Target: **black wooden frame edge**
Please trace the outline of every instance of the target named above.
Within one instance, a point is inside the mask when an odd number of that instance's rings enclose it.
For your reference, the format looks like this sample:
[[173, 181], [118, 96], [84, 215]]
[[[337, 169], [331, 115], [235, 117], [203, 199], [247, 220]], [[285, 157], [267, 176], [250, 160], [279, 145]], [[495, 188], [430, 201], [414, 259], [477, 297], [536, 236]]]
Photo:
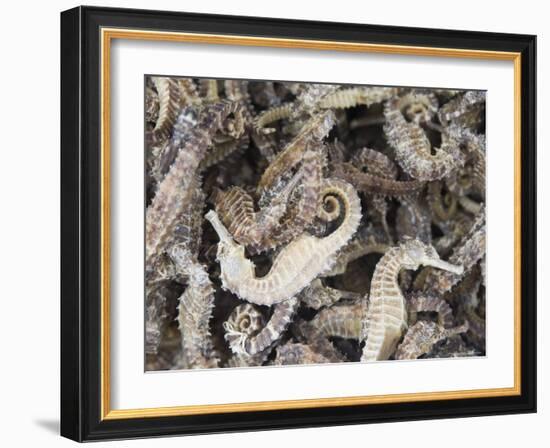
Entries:
[[61, 233], [60, 237], [61, 245], [61, 380], [60, 388], [61, 394], [61, 423], [60, 428], [61, 434], [74, 440], [83, 440], [82, 427], [82, 394], [83, 384], [80, 371], [82, 364], [80, 357], [82, 350], [80, 343], [80, 333], [82, 332], [80, 282], [80, 213], [80, 155], [82, 148], [80, 140], [80, 126], [82, 119], [80, 115], [81, 93], [80, 57], [82, 52], [79, 47], [81, 38], [80, 14], [78, 8], [61, 14], [61, 117], [61, 193]]
[[[536, 412], [536, 157], [535, 148], [536, 36], [523, 35], [320, 22], [91, 7], [79, 7], [61, 13], [61, 340], [61, 435], [79, 441], [148, 437], [171, 435], [303, 427]], [[194, 32], [378, 43], [521, 52], [522, 136], [522, 297], [533, 300], [522, 300], [522, 394], [518, 396], [411, 403], [272, 411], [100, 421], [100, 239], [100, 139], [100, 55], [99, 28], [105, 26]]]

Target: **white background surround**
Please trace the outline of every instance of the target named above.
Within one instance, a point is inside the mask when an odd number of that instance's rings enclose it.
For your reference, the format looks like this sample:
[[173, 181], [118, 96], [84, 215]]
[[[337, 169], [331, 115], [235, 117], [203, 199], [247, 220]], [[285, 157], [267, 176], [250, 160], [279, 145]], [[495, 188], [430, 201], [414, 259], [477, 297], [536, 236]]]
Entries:
[[[513, 135], [513, 62], [355, 53], [216, 45], [152, 42], [114, 39], [111, 49], [111, 133], [112, 231], [111, 348], [112, 376], [111, 389], [113, 409], [300, 399], [513, 387], [513, 231], [514, 142]], [[487, 246], [487, 357], [405, 362], [351, 363], [326, 365], [143, 373], [143, 333], [144, 311], [143, 303], [144, 179], [143, 152], [144, 74], [287, 80], [481, 89], [487, 91]]]
[[[57, 435], [59, 408], [59, 53], [59, 11], [78, 5], [75, 1], [58, 0], [50, 2], [11, 2], [4, 5], [0, 30], [4, 65], [0, 71], [3, 88], [0, 120], [3, 132], [1, 189], [4, 218], [1, 222], [3, 258], [2, 283], [2, 323], [0, 330], [3, 351], [0, 387], [2, 427], [0, 438], [3, 446], [75, 446]], [[550, 395], [546, 380], [550, 339], [547, 323], [550, 315], [544, 300], [548, 295], [550, 272], [547, 253], [550, 249], [550, 239], [543, 229], [548, 226], [550, 206], [546, 197], [550, 187], [546, 124], [549, 120], [550, 93], [544, 81], [548, 76], [549, 57], [547, 39], [550, 31], [544, 2], [524, 1], [483, 2], [467, 0], [448, 6], [440, 1], [357, 2], [350, 0], [336, 2], [301, 2], [282, 0], [275, 2], [204, 0], [200, 2], [184, 2], [173, 0], [88, 0], [91, 5], [189, 11], [195, 12], [381, 24], [537, 34], [538, 56], [538, 209], [539, 238], [538, 293], [539, 413], [535, 415], [492, 416], [488, 417], [249, 433], [98, 443], [98, 447], [136, 446], [161, 448], [171, 446], [201, 447], [218, 446], [230, 447], [257, 446], [267, 447], [298, 446], [332, 447], [343, 444], [378, 446], [441, 447], [489, 446], [514, 447], [523, 445], [544, 446], [548, 439], [550, 418], [548, 407]], [[506, 275], [499, 272], [496, 277], [504, 282]], [[34, 119], [27, 119], [30, 108]]]

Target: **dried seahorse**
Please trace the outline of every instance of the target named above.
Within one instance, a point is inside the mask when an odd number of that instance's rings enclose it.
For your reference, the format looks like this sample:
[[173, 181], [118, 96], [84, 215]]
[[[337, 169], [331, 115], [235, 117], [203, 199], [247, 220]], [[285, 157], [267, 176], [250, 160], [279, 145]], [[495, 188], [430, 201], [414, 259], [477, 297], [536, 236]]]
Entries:
[[483, 203], [477, 202], [473, 200], [466, 196], [463, 196], [458, 198], [458, 202], [464, 211], [473, 215], [475, 215], [479, 214], [479, 213], [483, 207]]
[[428, 321], [419, 321], [409, 328], [404, 337], [403, 341], [396, 350], [395, 355], [395, 359], [416, 359], [425, 354], [431, 351], [435, 344], [449, 337], [466, 332], [469, 328], [467, 323], [454, 328], [444, 328], [434, 322]]
[[273, 160], [276, 150], [276, 140], [271, 136], [265, 135], [256, 128], [256, 118], [254, 118], [256, 111], [251, 98], [250, 94], [248, 90], [249, 82], [245, 80], [226, 80], [224, 83], [225, 93], [227, 98], [233, 101], [240, 102], [243, 106], [243, 114], [245, 123], [249, 134], [249, 138], [258, 149], [261, 155], [269, 162]]
[[[254, 207], [254, 202], [251, 196], [240, 188], [234, 187], [226, 192], [219, 193], [216, 198], [216, 210], [222, 221], [233, 237], [238, 243], [246, 246], [253, 253], [263, 252], [289, 241], [297, 235], [313, 220], [318, 206], [324, 157], [320, 152], [308, 151], [305, 155], [301, 166], [297, 173], [280, 192], [272, 197], [268, 205], [255, 212]], [[299, 198], [294, 204], [290, 204], [290, 198], [295, 189], [299, 189]]]
[[272, 188], [276, 183], [277, 179], [286, 174], [302, 160], [303, 155], [308, 148], [311, 142], [319, 142], [326, 136], [334, 125], [335, 121], [334, 115], [330, 110], [316, 115], [307, 122], [302, 128], [300, 132], [276, 157], [263, 174], [258, 185], [258, 192], [261, 193]]
[[324, 337], [338, 337], [348, 339], [361, 339], [362, 323], [367, 311], [367, 301], [362, 299], [357, 303], [350, 305], [336, 305], [320, 310], [310, 323], [311, 327], [315, 329], [318, 333]]
[[365, 147], [360, 149], [354, 154], [350, 160], [351, 164], [362, 171], [388, 179], [397, 179], [398, 175], [398, 170], [395, 162], [383, 153], [367, 147]]
[[185, 247], [175, 246], [170, 250], [170, 255], [179, 271], [188, 278], [187, 287], [179, 299], [178, 312], [178, 322], [182, 338], [181, 342], [182, 346], [183, 362], [185, 368], [206, 368], [217, 367], [219, 360], [214, 351], [209, 328], [209, 322], [211, 318], [214, 304], [214, 289], [204, 266], [197, 261]]
[[299, 343], [288, 343], [278, 346], [276, 350], [277, 354], [275, 359], [273, 362], [274, 365], [288, 365], [311, 364], [331, 363], [332, 361], [321, 354], [316, 352], [310, 347], [307, 345]]
[[185, 204], [173, 230], [173, 237], [172, 244], [177, 245], [181, 245], [187, 249], [193, 257], [197, 257], [198, 255], [202, 234], [203, 210], [205, 203], [205, 195], [201, 187], [201, 179], [199, 175], [192, 176], [189, 186], [191, 193], [191, 200]]
[[441, 107], [438, 113], [440, 121], [443, 125], [446, 125], [453, 121], [456, 122], [461, 116], [465, 115], [478, 105], [485, 102], [485, 91], [468, 91], [455, 97]]
[[381, 114], [376, 114], [363, 116], [353, 119], [349, 123], [349, 130], [356, 130], [363, 127], [378, 126], [385, 124], [385, 117]]
[[326, 165], [326, 152], [323, 147], [322, 143], [311, 142], [310, 146], [311, 150], [306, 151], [299, 169], [300, 183], [292, 192], [291, 200], [286, 213], [281, 220], [279, 224], [275, 229], [272, 235], [266, 236], [259, 250], [271, 249], [286, 243], [292, 240], [302, 233], [306, 227], [312, 223], [321, 205], [321, 199], [331, 197], [329, 184], [324, 185], [322, 179], [323, 169]]
[[295, 102], [297, 110], [306, 112], [311, 114], [319, 109], [323, 101], [331, 95], [333, 95], [340, 87], [339, 85], [331, 84], [318, 84], [314, 83], [312, 84], [307, 84], [298, 94]]
[[342, 163], [334, 164], [332, 174], [336, 177], [344, 180], [355, 186], [359, 191], [374, 195], [380, 195], [394, 197], [398, 197], [406, 195], [410, 195], [423, 189], [425, 182], [416, 180], [406, 181], [390, 179], [361, 171], [350, 163]]
[[[404, 186], [401, 182], [397, 181], [398, 173], [396, 164], [384, 154], [378, 151], [365, 147], [357, 151], [350, 161], [355, 168], [349, 168], [350, 178], [368, 188], [361, 191], [367, 195], [366, 199], [367, 209], [373, 222], [380, 223], [385, 231], [388, 241], [392, 242], [393, 236], [387, 221], [388, 205], [386, 199], [391, 197], [390, 195], [378, 193], [378, 188], [373, 188], [369, 186], [374, 182], [380, 181], [384, 187], [392, 185], [398, 189]], [[411, 194], [415, 193], [413, 185]], [[366, 181], [367, 185], [362, 184]]]
[[[265, 321], [263, 315], [255, 305], [248, 303], [243, 303], [234, 308], [227, 320], [228, 325], [239, 332], [245, 333], [250, 337], [255, 336], [265, 325]], [[225, 340], [231, 339], [228, 335]]]
[[294, 338], [301, 343], [305, 344], [314, 352], [322, 356], [333, 363], [345, 362], [348, 358], [336, 348], [329, 338], [322, 334], [307, 321], [299, 320], [294, 325], [293, 323], [292, 331]]
[[431, 217], [427, 206], [415, 198], [403, 198], [399, 207], [396, 212], [395, 223], [395, 228], [398, 240], [401, 241], [408, 237], [419, 240], [427, 244], [431, 244]]
[[[312, 222], [319, 207], [320, 198], [327, 195], [322, 190], [322, 171], [326, 163], [325, 154], [321, 144], [312, 142], [304, 155], [296, 177], [299, 182], [297, 188], [291, 191], [292, 197], [285, 214], [271, 233], [264, 233], [264, 237], [259, 246], [254, 249], [260, 251], [265, 251], [290, 241], [301, 233]], [[292, 181], [273, 197], [272, 202], [284, 197], [284, 193]]]
[[197, 87], [192, 78], [179, 78], [177, 81], [183, 103], [183, 104], [188, 105], [200, 105], [203, 101], [198, 91]]
[[241, 331], [229, 321], [224, 322], [225, 338], [229, 343], [232, 352], [239, 355], [252, 356], [258, 354], [269, 348], [278, 341], [291, 322], [294, 315], [299, 306], [299, 300], [293, 297], [275, 305], [270, 319], [266, 325], [254, 336], [248, 335], [246, 331]]
[[327, 183], [326, 194], [337, 195], [344, 205], [344, 214], [340, 226], [328, 236], [320, 238], [304, 233], [282, 249], [275, 258], [268, 274], [260, 278], [256, 277], [254, 263], [245, 258], [244, 247], [234, 242], [230, 234], [220, 220], [216, 212], [210, 211], [205, 216], [210, 222], [220, 238], [217, 256], [221, 269], [222, 287], [231, 291], [244, 300], [261, 305], [274, 305], [295, 296], [316, 278], [331, 269], [335, 263], [335, 255], [351, 238], [357, 230], [361, 217], [361, 207], [358, 195], [350, 185], [344, 182], [332, 179], [324, 181]]
[[362, 298], [352, 304], [338, 305], [322, 309], [311, 321], [302, 323], [299, 328], [300, 339], [305, 339], [309, 347], [315, 352], [320, 354], [332, 362], [342, 362], [346, 361], [347, 357], [335, 347], [329, 338], [337, 337], [339, 338], [360, 340], [362, 323], [367, 307], [367, 298]]
[[345, 291], [333, 288], [323, 285], [322, 280], [320, 279], [315, 279], [307, 287], [303, 289], [299, 296], [302, 303], [309, 307], [317, 310], [325, 306], [330, 306], [342, 299], [350, 299], [355, 300], [360, 298], [360, 294], [349, 291]]
[[465, 338], [475, 346], [481, 348], [485, 348], [486, 334], [486, 322], [484, 317], [479, 316], [475, 309], [470, 308], [466, 308], [464, 313], [466, 321], [469, 325], [468, 332]]
[[[166, 257], [162, 257], [157, 265], [155, 273], [147, 279], [146, 288], [145, 305], [147, 310], [145, 327], [146, 331], [146, 352], [151, 353], [156, 353], [160, 340], [160, 329], [166, 325], [167, 314], [165, 309], [166, 299], [164, 295], [162, 286], [168, 280], [182, 281], [187, 282], [187, 276], [179, 269], [175, 269], [174, 263]], [[200, 179], [195, 175], [190, 185], [192, 199], [186, 207], [184, 207], [174, 230], [172, 245], [179, 245], [187, 249], [191, 256], [197, 257], [202, 231], [202, 210], [204, 202], [204, 194], [200, 186]]]
[[228, 117], [232, 114], [237, 114], [242, 106], [237, 103], [222, 102], [205, 108], [200, 117], [197, 124], [190, 133], [186, 134], [187, 126], [180, 123], [179, 118], [174, 127], [172, 139], [170, 144], [178, 148], [178, 154], [169, 171], [159, 185], [156, 194], [146, 212], [146, 229], [145, 233], [146, 257], [145, 264], [147, 273], [154, 271], [154, 265], [159, 256], [163, 252], [170, 241], [175, 227], [183, 209], [192, 197], [192, 192], [190, 187], [192, 180], [207, 149], [211, 143], [213, 134], [218, 130], [228, 126]]
[[466, 157], [466, 161], [465, 166], [445, 179], [448, 189], [459, 196], [464, 196], [474, 191], [483, 198], [485, 197], [486, 183], [485, 173], [486, 161], [486, 144], [485, 135], [478, 134], [468, 129], [452, 125], [446, 128], [446, 132], [452, 135], [459, 142]]
[[224, 80], [223, 85], [226, 98], [232, 101], [243, 102], [246, 108], [250, 113], [254, 110], [248, 90], [248, 85], [250, 83], [246, 80]]
[[278, 106], [272, 108], [262, 112], [255, 118], [254, 123], [254, 127], [256, 131], [262, 134], [270, 134], [276, 131], [277, 129], [265, 127], [269, 124], [279, 120], [291, 117], [293, 113], [294, 109], [294, 105], [291, 103], [285, 103], [285, 104]]
[[356, 236], [338, 253], [335, 264], [332, 269], [323, 275], [327, 277], [339, 275], [343, 274], [346, 270], [349, 263], [359, 258], [372, 253], [379, 253], [384, 254], [389, 248], [388, 244], [381, 236], [376, 234], [375, 230], [371, 226], [358, 230]]
[[373, 104], [380, 103], [389, 99], [397, 93], [397, 88], [377, 87], [351, 87], [337, 90], [333, 93], [326, 95], [319, 103], [319, 107], [322, 109], [345, 108], [349, 108], [361, 105], [369, 106]]
[[219, 163], [230, 156], [236, 153], [240, 150], [244, 150], [248, 147], [250, 140], [248, 135], [243, 135], [238, 140], [230, 137], [222, 136], [216, 141], [210, 151], [206, 155], [199, 167], [199, 171], [204, 171], [210, 167]]
[[157, 120], [151, 136], [152, 140], [156, 142], [169, 139], [171, 130], [176, 120], [181, 104], [180, 91], [177, 83], [173, 78], [159, 77], [152, 77], [151, 79], [157, 91], [159, 100], [159, 111]]
[[281, 104], [260, 113], [255, 120], [254, 127], [259, 133], [268, 134], [275, 132], [275, 128], [266, 128], [268, 124], [284, 119], [292, 119], [291, 125], [300, 124], [301, 121], [314, 115], [319, 109], [320, 102], [329, 95], [338, 89], [338, 85], [322, 84], [309, 84], [299, 92], [294, 102]]
[[405, 172], [419, 181], [431, 181], [443, 178], [453, 170], [463, 165], [463, 157], [456, 140], [447, 134], [442, 134], [442, 143], [435, 155], [431, 155], [431, 144], [424, 131], [418, 124], [406, 121], [398, 106], [398, 100], [393, 100], [386, 103], [384, 110], [386, 121], [384, 131], [389, 144], [395, 151], [396, 159]]
[[275, 88], [275, 83], [272, 81], [257, 82], [251, 81], [249, 84], [249, 90], [251, 98], [254, 104], [262, 108], [268, 108], [279, 105], [281, 102], [281, 98]]
[[[242, 333], [251, 338], [257, 335], [265, 325], [265, 320], [263, 315], [259, 310], [257, 306], [249, 303], [243, 303], [233, 309], [226, 322], [233, 328], [237, 329], [238, 333]], [[234, 353], [226, 362], [225, 367], [236, 367], [259, 366], [266, 360], [268, 353], [259, 353], [253, 356], [238, 354]], [[231, 347], [234, 338], [231, 338], [227, 333], [225, 337]]]
[[146, 121], [152, 123], [156, 123], [158, 119], [159, 113], [159, 98], [157, 92], [151, 88], [152, 87], [147, 86], [145, 92], [145, 117]]
[[256, 112], [251, 100], [248, 90], [248, 81], [244, 80], [224, 80], [224, 86], [225, 94], [227, 99], [239, 103], [243, 106], [242, 112], [245, 128], [253, 128], [254, 116]]
[[437, 295], [441, 295], [446, 292], [451, 290], [454, 285], [462, 278], [462, 274], [469, 271], [485, 254], [485, 244], [486, 240], [485, 227], [485, 210], [483, 208], [478, 215], [467, 234], [463, 236], [459, 243], [453, 250], [452, 254], [449, 258], [449, 263], [460, 263], [464, 268], [463, 272], [459, 273], [453, 272], [437, 272], [433, 271], [428, 273], [425, 282], [425, 290]]
[[434, 222], [449, 221], [455, 217], [457, 210], [457, 196], [449, 192], [443, 196], [442, 188], [443, 186], [440, 181], [436, 181], [429, 184], [428, 189], [428, 194], [429, 204], [433, 214], [433, 218]]
[[[163, 145], [153, 163], [152, 172], [158, 183], [162, 181], [164, 177], [169, 170], [177, 155], [179, 150], [179, 146], [171, 144], [170, 140], [166, 140], [162, 145]], [[189, 106], [187, 107], [182, 107], [178, 115], [178, 132], [183, 136], [188, 135], [192, 135], [192, 132], [198, 122], [200, 111], [196, 106]]]
[[444, 222], [434, 219], [433, 223], [436, 224], [443, 233], [443, 236], [440, 237], [433, 240], [432, 243], [440, 255], [444, 257], [448, 256], [454, 247], [469, 230], [472, 225], [472, 216], [463, 212], [461, 209], [455, 213], [452, 220]]
[[156, 354], [161, 341], [161, 331], [163, 323], [165, 322], [167, 317], [166, 308], [166, 298], [158, 288], [153, 288], [146, 293], [147, 300], [145, 310], [145, 354]]
[[477, 349], [470, 348], [466, 345], [461, 335], [455, 335], [450, 337], [438, 344], [427, 354], [427, 358], [450, 358], [467, 357], [477, 356], [482, 355]]
[[409, 121], [411, 121], [417, 124], [430, 122], [433, 116], [437, 113], [439, 106], [437, 99], [434, 93], [426, 91], [414, 90], [400, 97], [397, 102], [397, 107]]
[[465, 320], [469, 325], [469, 329], [465, 336], [466, 341], [478, 348], [483, 352], [484, 351], [486, 335], [485, 314], [484, 305], [485, 307], [485, 300], [480, 287], [482, 283], [482, 279], [479, 274], [482, 269], [475, 266], [464, 279], [460, 281], [454, 289], [445, 295], [446, 299], [451, 301], [455, 304], [457, 311], [457, 318]]
[[462, 274], [462, 267], [441, 260], [434, 248], [417, 240], [409, 240], [396, 247], [391, 248], [380, 260], [376, 266], [371, 284], [369, 306], [363, 323], [362, 338], [366, 340], [361, 361], [368, 361], [388, 359], [393, 352], [407, 325], [407, 314], [405, 300], [397, 282], [398, 274], [401, 269], [415, 270], [421, 265], [430, 266], [458, 274]]
[[443, 298], [433, 295], [418, 292], [414, 292], [407, 296], [408, 320], [408, 326], [413, 325], [417, 320], [417, 314], [420, 312], [433, 312], [437, 313], [439, 326], [446, 328], [451, 328], [453, 321], [453, 315], [452, 310], [448, 303]]

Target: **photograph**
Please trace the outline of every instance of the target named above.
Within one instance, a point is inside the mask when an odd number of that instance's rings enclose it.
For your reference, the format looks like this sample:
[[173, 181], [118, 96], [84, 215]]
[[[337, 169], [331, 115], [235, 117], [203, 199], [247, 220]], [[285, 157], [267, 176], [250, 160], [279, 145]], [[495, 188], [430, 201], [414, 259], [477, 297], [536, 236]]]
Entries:
[[[436, 425], [438, 420], [484, 416], [479, 433], [463, 432], [486, 442], [503, 428], [499, 415], [536, 413], [540, 386], [539, 302], [539, 206], [537, 151], [537, 44], [541, 29], [515, 25], [527, 13], [500, 14], [493, 27], [471, 21], [473, 9], [490, 18], [489, 7], [460, 8], [437, 19], [397, 7], [385, 18], [355, 8], [338, 8], [338, 14], [318, 15], [294, 2], [303, 12], [287, 18], [275, 8], [270, 16], [226, 8], [217, 12], [76, 6], [60, 14], [60, 170], [60, 293], [61, 307], [60, 368], [60, 412], [60, 435], [78, 442], [370, 424], [368, 440], [387, 443], [386, 423]], [[432, 439], [466, 444], [450, 426], [428, 431]], [[419, 427], [410, 431], [395, 431], [395, 443], [410, 444], [410, 433], [427, 433]], [[49, 199], [27, 202], [29, 213], [51, 205]], [[35, 236], [37, 215], [27, 220]], [[14, 167], [43, 167], [27, 161]]]
[[145, 371], [285, 366], [311, 364], [439, 359], [486, 357], [486, 91], [407, 86], [334, 84], [282, 80], [216, 79], [146, 74], [143, 81], [144, 121], [144, 217], [145, 222], [144, 347]]

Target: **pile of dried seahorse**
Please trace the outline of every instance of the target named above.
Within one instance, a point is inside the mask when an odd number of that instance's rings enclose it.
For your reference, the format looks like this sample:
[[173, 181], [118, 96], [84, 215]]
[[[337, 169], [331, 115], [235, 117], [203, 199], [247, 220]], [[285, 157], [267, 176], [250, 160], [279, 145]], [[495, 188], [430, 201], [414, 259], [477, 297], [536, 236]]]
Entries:
[[146, 187], [146, 297], [145, 348], [147, 370], [254, 366], [472, 356], [485, 355], [485, 92], [278, 82], [147, 77], [145, 95]]

